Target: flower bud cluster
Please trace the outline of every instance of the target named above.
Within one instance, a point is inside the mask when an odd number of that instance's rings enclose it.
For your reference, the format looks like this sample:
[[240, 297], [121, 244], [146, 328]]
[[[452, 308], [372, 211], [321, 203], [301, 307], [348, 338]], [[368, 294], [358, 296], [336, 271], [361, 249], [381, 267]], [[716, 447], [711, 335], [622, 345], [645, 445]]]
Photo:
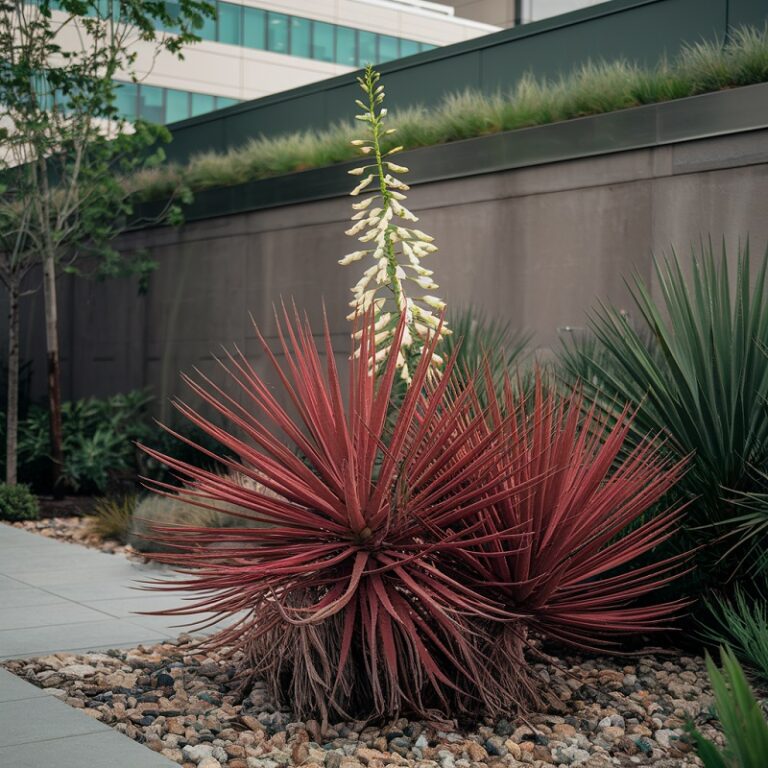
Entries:
[[[357, 139], [352, 142], [371, 162], [348, 171], [352, 176], [362, 177], [350, 194], [356, 197], [366, 195], [353, 205], [352, 225], [345, 234], [357, 238], [363, 247], [344, 256], [339, 263], [343, 265], [364, 261], [369, 264], [353, 289], [352, 312], [348, 319], [354, 319], [374, 307], [377, 363], [387, 360], [400, 316], [405, 312], [406, 326], [397, 362], [402, 378], [410, 382], [412, 369], [425, 342], [436, 332], [446, 335], [450, 331], [438, 318], [446, 304], [431, 292], [439, 288], [433, 279], [433, 271], [422, 266], [422, 258], [437, 251], [432, 237], [411, 225], [419, 219], [404, 205], [409, 186], [396, 177], [409, 169], [389, 159], [403, 148], [398, 146], [383, 154], [380, 139], [396, 130], [383, 128], [387, 110], [382, 105], [385, 95], [383, 86], [378, 83], [380, 75], [369, 66], [358, 81], [368, 101], [357, 100], [356, 104], [364, 111], [355, 118], [368, 125], [370, 139]], [[443, 361], [435, 354], [434, 361], [437, 366]]]

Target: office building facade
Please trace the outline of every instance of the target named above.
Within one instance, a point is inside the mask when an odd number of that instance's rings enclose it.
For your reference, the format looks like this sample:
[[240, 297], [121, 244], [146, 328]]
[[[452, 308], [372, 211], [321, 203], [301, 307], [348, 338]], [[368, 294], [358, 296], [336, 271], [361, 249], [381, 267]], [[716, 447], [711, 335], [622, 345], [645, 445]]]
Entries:
[[209, 19], [198, 33], [203, 40], [185, 50], [183, 61], [165, 54], [153, 59], [151, 44], [137, 43], [139, 83], [122, 82], [118, 97], [118, 107], [123, 116], [163, 123], [171, 123], [248, 100], [279, 92], [352, 71], [369, 62], [378, 64], [494, 32], [499, 27], [457, 16], [451, 6], [420, 0], [216, 0], [217, 19]]

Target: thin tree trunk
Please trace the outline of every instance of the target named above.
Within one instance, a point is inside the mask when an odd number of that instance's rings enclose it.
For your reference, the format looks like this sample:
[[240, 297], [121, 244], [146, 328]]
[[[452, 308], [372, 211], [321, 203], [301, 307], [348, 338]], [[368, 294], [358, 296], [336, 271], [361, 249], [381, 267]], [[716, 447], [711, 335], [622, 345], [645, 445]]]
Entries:
[[55, 260], [51, 254], [45, 254], [43, 258], [43, 287], [46, 330], [48, 386], [53, 493], [56, 497], [63, 495], [63, 489], [60, 482], [63, 456], [62, 443], [60, 375], [60, 362], [58, 332], [58, 317], [55, 266]]
[[11, 277], [9, 288], [9, 319], [8, 342], [8, 379], [6, 439], [6, 483], [10, 485], [17, 485], [18, 422], [20, 353], [19, 342], [20, 323], [19, 310], [19, 283], [15, 277]]

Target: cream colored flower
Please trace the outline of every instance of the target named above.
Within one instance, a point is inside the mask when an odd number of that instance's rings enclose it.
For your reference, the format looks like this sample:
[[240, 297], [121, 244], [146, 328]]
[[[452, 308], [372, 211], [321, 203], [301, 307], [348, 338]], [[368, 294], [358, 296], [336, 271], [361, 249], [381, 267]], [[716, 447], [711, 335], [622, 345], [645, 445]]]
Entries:
[[[352, 145], [358, 147], [364, 156], [375, 154], [375, 162], [348, 171], [353, 176], [365, 176], [350, 193], [355, 196], [373, 184], [379, 191], [353, 204], [352, 226], [345, 232], [363, 243], [371, 243], [375, 247], [355, 251], [342, 258], [339, 263], [345, 266], [370, 257], [372, 261], [352, 290], [353, 298], [350, 304], [353, 310], [347, 317], [352, 320], [370, 309], [374, 310], [374, 340], [376, 347], [376, 364], [384, 363], [392, 352], [394, 336], [400, 317], [404, 314], [406, 325], [396, 361], [403, 382], [411, 382], [409, 366], [415, 364], [421, 349], [440, 327], [441, 334], [450, 333], [433, 314], [431, 310], [443, 311], [445, 303], [435, 295], [409, 296], [408, 292], [414, 284], [423, 292], [435, 291], [437, 285], [432, 278], [433, 271], [421, 265], [421, 259], [437, 250], [432, 237], [419, 230], [404, 225], [419, 220], [404, 204], [409, 186], [396, 176], [408, 172], [406, 167], [381, 157], [380, 138], [395, 131], [383, 125], [388, 110], [381, 106], [385, 95], [379, 74], [368, 67], [363, 78], [357, 78], [366, 99], [355, 101], [363, 112], [356, 118], [368, 125], [369, 138], [352, 140]], [[386, 158], [402, 150], [402, 145], [386, 151]], [[363, 336], [359, 329], [353, 336], [358, 342]], [[440, 364], [440, 355], [434, 355], [434, 364]]]

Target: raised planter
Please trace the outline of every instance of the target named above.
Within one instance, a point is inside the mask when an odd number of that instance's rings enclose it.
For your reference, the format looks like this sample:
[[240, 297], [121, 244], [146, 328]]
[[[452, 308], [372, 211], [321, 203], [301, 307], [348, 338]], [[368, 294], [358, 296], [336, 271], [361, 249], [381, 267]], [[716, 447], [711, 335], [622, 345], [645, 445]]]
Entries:
[[[768, 83], [764, 83], [650, 105], [411, 150], [400, 155], [400, 161], [411, 169], [408, 180], [411, 185], [497, 172], [575, 159], [751, 131], [768, 127]], [[356, 161], [311, 170], [256, 180], [242, 184], [197, 192], [193, 203], [184, 210], [188, 222], [343, 196], [350, 191], [350, 178], [347, 172]]]

